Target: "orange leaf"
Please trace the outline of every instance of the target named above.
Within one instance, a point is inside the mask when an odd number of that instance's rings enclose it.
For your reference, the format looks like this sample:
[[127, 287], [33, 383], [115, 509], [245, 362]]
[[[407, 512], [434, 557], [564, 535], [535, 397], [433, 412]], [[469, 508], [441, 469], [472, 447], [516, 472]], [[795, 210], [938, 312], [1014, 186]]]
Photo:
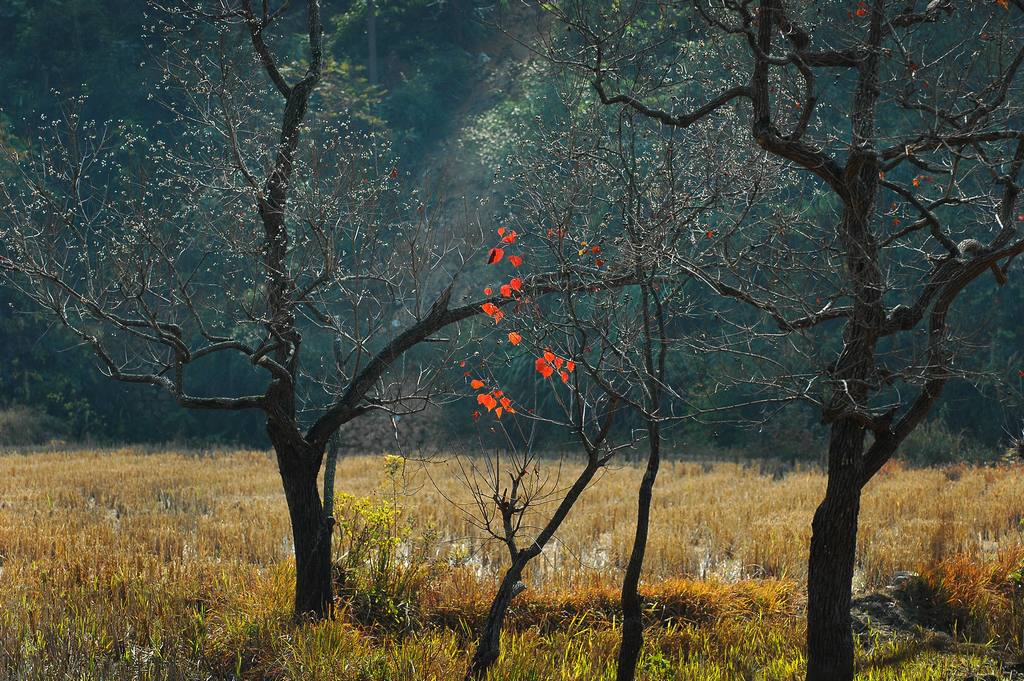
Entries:
[[566, 368], [569, 372], [573, 372], [575, 368], [575, 362], [571, 360], [568, 360], [566, 364]]
[[485, 295], [490, 296], [493, 294], [493, 290], [491, 287], [487, 287], [483, 289], [484, 296]]
[[522, 280], [517, 277], [510, 279], [509, 285], [512, 289], [518, 292], [521, 291], [522, 285]]
[[503, 227], [499, 227], [497, 230], [497, 234], [500, 236], [502, 236], [505, 232], [505, 228]]
[[517, 346], [522, 342], [522, 336], [517, 332], [513, 331], [508, 334], [508, 340], [512, 345]]
[[506, 397], [502, 397], [500, 400], [501, 405], [504, 409], [510, 413], [514, 413], [512, 408], [510, 399]]
[[552, 366], [542, 357], [535, 360], [535, 370], [545, 378], [549, 378], [553, 374], [554, 370]]
[[487, 411], [491, 411], [497, 406], [497, 402], [490, 394], [482, 393], [477, 396], [477, 402], [485, 407]]
[[568, 383], [569, 378], [568, 374], [564, 371], [559, 371], [559, 375], [563, 383]]
[[512, 244], [516, 241], [518, 234], [513, 230], [508, 234], [503, 237], [502, 241], [505, 243]]
[[510, 263], [514, 267], [518, 268], [523, 262], [523, 258], [519, 256], [515, 255], [511, 255], [508, 259]]
[[504, 249], [495, 247], [490, 250], [488, 257], [487, 264], [495, 264], [499, 262], [503, 258], [504, 254]]
[[545, 349], [543, 353], [543, 359], [549, 363], [555, 361], [555, 355], [549, 349]]
[[501, 295], [508, 298], [512, 296], [512, 290], [510, 286], [506, 284], [501, 286], [500, 289]]
[[503, 412], [503, 408], [501, 407], [497, 407], [495, 411], [496, 418], [500, 419]]
[[473, 389], [479, 389], [485, 386], [484, 381], [477, 379], [473, 379], [470, 384]]
[[601, 249], [599, 245], [595, 245], [591, 247], [591, 252], [594, 254], [600, 253]]
[[504, 317], [504, 313], [502, 310], [492, 303], [488, 302], [481, 306], [482, 311], [492, 317], [496, 323], [500, 322]]

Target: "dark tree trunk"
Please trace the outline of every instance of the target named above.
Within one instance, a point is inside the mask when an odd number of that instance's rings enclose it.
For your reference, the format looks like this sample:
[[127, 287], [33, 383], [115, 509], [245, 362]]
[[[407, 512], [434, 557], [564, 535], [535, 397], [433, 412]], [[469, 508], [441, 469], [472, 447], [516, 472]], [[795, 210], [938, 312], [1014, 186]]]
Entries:
[[275, 446], [292, 528], [296, 569], [294, 612], [296, 618], [324, 619], [332, 615], [333, 589], [331, 578], [331, 522], [325, 515], [317, 485], [320, 457], [312, 455], [308, 448], [280, 446]]
[[484, 678], [487, 672], [498, 660], [500, 653], [500, 637], [503, 629], [504, 619], [512, 600], [516, 594], [516, 584], [520, 581], [523, 570], [529, 559], [522, 551], [506, 572], [503, 578], [484, 623], [480, 637], [466, 676], [467, 681], [471, 681]]
[[642, 603], [638, 590], [647, 545], [653, 489], [660, 465], [660, 441], [657, 422], [653, 422], [649, 426], [651, 440], [647, 467], [639, 488], [638, 497], [638, 514], [634, 541], [630, 557], [625, 572], [621, 594], [621, 603], [623, 615], [622, 638], [618, 656], [617, 681], [633, 681], [643, 643]]
[[851, 420], [844, 420], [833, 425], [830, 438], [828, 483], [825, 497], [814, 515], [808, 567], [807, 656], [807, 681], [852, 681], [854, 673], [854, 644], [851, 628], [850, 611], [861, 484], [861, 465], [864, 443], [864, 428]]

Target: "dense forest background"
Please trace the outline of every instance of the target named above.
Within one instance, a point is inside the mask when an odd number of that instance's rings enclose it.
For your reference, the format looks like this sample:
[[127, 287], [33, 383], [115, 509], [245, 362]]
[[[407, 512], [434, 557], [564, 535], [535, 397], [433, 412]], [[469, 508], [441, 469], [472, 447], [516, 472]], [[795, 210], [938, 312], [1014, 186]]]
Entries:
[[[457, 206], [469, 203], [500, 220], [504, 187], [500, 170], [505, 156], [529, 141], [538, 121], [557, 119], [557, 83], [543, 64], [502, 29], [504, 7], [480, 0], [379, 0], [371, 17], [363, 1], [332, 0], [323, 3], [329, 50], [325, 83], [317, 96], [365, 130], [386, 138], [408, 184], [453, 206], [450, 223], [460, 220]], [[11, 0], [0, 6], [0, 43], [6, 47], [0, 70], [0, 138], [5, 144], [31, 146], [36, 126], [55, 114], [63, 97], [86, 95], [84, 116], [100, 120], [122, 119], [153, 135], [173, 136], [173, 128], [157, 125], [166, 112], [151, 98], [154, 48], [144, 2], [124, 0]], [[76, 348], [76, 341], [8, 289], [0, 288], [0, 339], [5, 349], [0, 365], [0, 444], [29, 443], [54, 438], [109, 443], [174, 441], [198, 445], [266, 445], [260, 414], [208, 414], [175, 408], [158, 389], [126, 385], [102, 377], [90, 353]], [[914, 434], [903, 455], [921, 463], [998, 457], [1007, 438], [1020, 433], [1024, 358], [1024, 280], [1014, 276], [1002, 289], [980, 281], [955, 310], [968, 332], [972, 381], [959, 380], [948, 388], [932, 422]], [[671, 432], [673, 453], [704, 453], [728, 450], [732, 455], [816, 459], [818, 448], [807, 445], [822, 438], [811, 411], [791, 407], [763, 426], [681, 427]], [[412, 446], [443, 442], [466, 429], [469, 410], [456, 402], [422, 416], [410, 433]], [[194, 390], [242, 392], [260, 385], [251, 368], [220, 360], [210, 363]], [[392, 425], [383, 421], [351, 435], [351, 448], [378, 447], [389, 441], [378, 429]], [[528, 371], [508, 366], [504, 384], [514, 386]], [[712, 377], [682, 374], [681, 380], [699, 383]], [[296, 7], [295, 34], [301, 31], [301, 7]], [[376, 36], [376, 54], [371, 54], [368, 27]], [[557, 436], [546, 446], [559, 447]]]

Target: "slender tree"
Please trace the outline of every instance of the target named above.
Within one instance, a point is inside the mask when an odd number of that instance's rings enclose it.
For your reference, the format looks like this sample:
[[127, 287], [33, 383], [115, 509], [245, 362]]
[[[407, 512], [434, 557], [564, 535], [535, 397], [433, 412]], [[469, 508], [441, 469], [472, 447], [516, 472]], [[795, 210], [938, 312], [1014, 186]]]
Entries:
[[[642, 600], [639, 591], [656, 477], [660, 461], [662, 427], [692, 416], [668, 381], [670, 351], [690, 358], [714, 344], [693, 338], [699, 316], [707, 314], [698, 298], [684, 294], [694, 280], [678, 268], [676, 254], [683, 250], [696, 261], [715, 244], [709, 224], [719, 200], [749, 194], [744, 179], [719, 170], [723, 164], [734, 171], [737, 165], [713, 128], [655, 131], [628, 109], [615, 112], [578, 101], [587, 85], [569, 81], [563, 95], [566, 115], [542, 131], [536, 144], [520, 150], [508, 162], [514, 187], [510, 213], [512, 227], [504, 228], [504, 238], [516, 242], [516, 254], [529, 251], [529, 261], [554, 271], [577, 272], [598, 284], [609, 276], [622, 287], [591, 286], [540, 301], [517, 295], [515, 287], [501, 287], [518, 302], [500, 322], [512, 332], [491, 358], [477, 359], [470, 383], [487, 412], [475, 415], [491, 428], [500, 425], [506, 441], [483, 463], [470, 458], [459, 467], [475, 503], [469, 505], [479, 527], [508, 548], [509, 561], [478, 642], [468, 676], [481, 678], [498, 658], [504, 618], [526, 568], [543, 551], [599, 472], [623, 449], [647, 448], [647, 467], [639, 488], [636, 535], [628, 557], [622, 590], [623, 624], [620, 677], [633, 679], [643, 640]], [[571, 456], [554, 461], [535, 454], [533, 436], [538, 428], [568, 436], [581, 455], [578, 470], [567, 484], [559, 479], [565, 465], [574, 463]], [[515, 363], [524, 358], [540, 389], [532, 403], [501, 384], [487, 368]], [[682, 370], [688, 363], [678, 357], [671, 365]], [[492, 411], [501, 419], [495, 425], [488, 418]], [[539, 235], [532, 226], [551, 225]]]

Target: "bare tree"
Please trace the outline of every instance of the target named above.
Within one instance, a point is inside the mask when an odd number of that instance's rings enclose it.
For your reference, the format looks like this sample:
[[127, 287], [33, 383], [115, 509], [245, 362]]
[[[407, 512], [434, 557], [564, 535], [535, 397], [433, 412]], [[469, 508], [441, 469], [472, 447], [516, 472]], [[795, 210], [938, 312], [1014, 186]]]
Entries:
[[[507, 365], [525, 350], [540, 390], [533, 402], [517, 398], [515, 415], [505, 417], [496, 405], [510, 406], [508, 392], [493, 375], [472, 380], [481, 404], [498, 415], [506, 441], [483, 463], [470, 458], [460, 466], [473, 501], [469, 509], [481, 529], [508, 548], [509, 561], [478, 642], [468, 677], [481, 678], [498, 658], [503, 619], [526, 567], [543, 551], [596, 476], [620, 450], [647, 447], [647, 467], [639, 489], [636, 534], [626, 568], [622, 594], [624, 621], [619, 674], [632, 679], [643, 640], [642, 600], [639, 593], [654, 486], [661, 459], [661, 428], [692, 416], [668, 382], [669, 351], [692, 357], [697, 346], [689, 334], [705, 311], [699, 298], [684, 294], [700, 285], [678, 268], [676, 254], [683, 251], [698, 261], [713, 242], [707, 224], [720, 197], [746, 194], [748, 187], [731, 174], [719, 171], [729, 153], [712, 128], [655, 132], [627, 110], [614, 112], [580, 103], [587, 85], [571, 78], [562, 94], [566, 116], [540, 131], [536, 143], [518, 151], [508, 162], [515, 187], [509, 213], [519, 251], [530, 248], [528, 261], [600, 283], [609, 275], [622, 287], [586, 286], [539, 302], [522, 297], [503, 320], [511, 341], [475, 368], [480, 377], [493, 365]], [[581, 451], [582, 469], [563, 484], [564, 457], [553, 461], [535, 453], [533, 436], [538, 427], [567, 434]], [[538, 235], [533, 225], [551, 225]]]
[[1002, 285], [1014, 257], [1024, 250], [1016, 207], [1024, 155], [1020, 69], [1024, 56], [1021, 3], [1008, 1], [967, 3], [807, 2], [781, 0], [657, 3], [638, 2], [611, 9], [577, 1], [546, 6], [574, 36], [570, 49], [561, 49], [555, 58], [591, 75], [598, 98], [607, 106], [626, 107], [660, 125], [683, 129], [707, 119], [745, 118], [751, 139], [791, 184], [763, 214], [762, 229], [736, 230], [725, 243], [717, 266], [690, 262], [689, 271], [715, 292], [753, 307], [793, 343], [806, 348], [799, 356], [824, 360], [794, 373], [756, 376], [751, 381], [784, 389], [817, 405], [830, 431], [827, 492], [814, 517], [808, 572], [808, 680], [853, 678], [853, 644], [849, 616], [861, 490], [934, 406], [947, 382], [957, 374], [959, 342], [953, 337], [949, 311], [968, 284], [991, 270]]
[[[374, 410], [398, 415], [421, 409], [441, 392], [442, 352], [472, 341], [474, 333], [438, 337], [436, 332], [512, 302], [496, 294], [452, 305], [458, 279], [473, 248], [462, 231], [437, 219], [441, 208], [399, 191], [400, 174], [381, 148], [347, 122], [316, 89], [324, 76], [319, 2], [305, 3], [305, 56], [290, 59], [271, 46], [273, 35], [295, 19], [287, 5], [220, 0], [207, 5], [166, 7], [154, 31], [167, 45], [161, 60], [163, 79], [153, 90], [168, 106], [172, 122], [146, 136], [123, 122], [97, 124], [81, 119], [78, 99], [67, 103], [58, 119], [45, 126], [29, 153], [3, 148], [14, 170], [0, 179], [0, 275], [57, 320], [95, 353], [102, 371], [111, 379], [163, 389], [184, 408], [228, 411], [261, 410], [276, 455], [291, 520], [296, 566], [295, 615], [328, 616], [332, 607], [330, 511], [324, 509], [316, 483], [328, 443], [343, 425]], [[251, 394], [197, 394], [188, 387], [206, 358], [225, 355], [250, 366], [264, 388]], [[574, 274], [537, 272], [523, 281], [523, 291], [535, 296], [574, 289]]]

